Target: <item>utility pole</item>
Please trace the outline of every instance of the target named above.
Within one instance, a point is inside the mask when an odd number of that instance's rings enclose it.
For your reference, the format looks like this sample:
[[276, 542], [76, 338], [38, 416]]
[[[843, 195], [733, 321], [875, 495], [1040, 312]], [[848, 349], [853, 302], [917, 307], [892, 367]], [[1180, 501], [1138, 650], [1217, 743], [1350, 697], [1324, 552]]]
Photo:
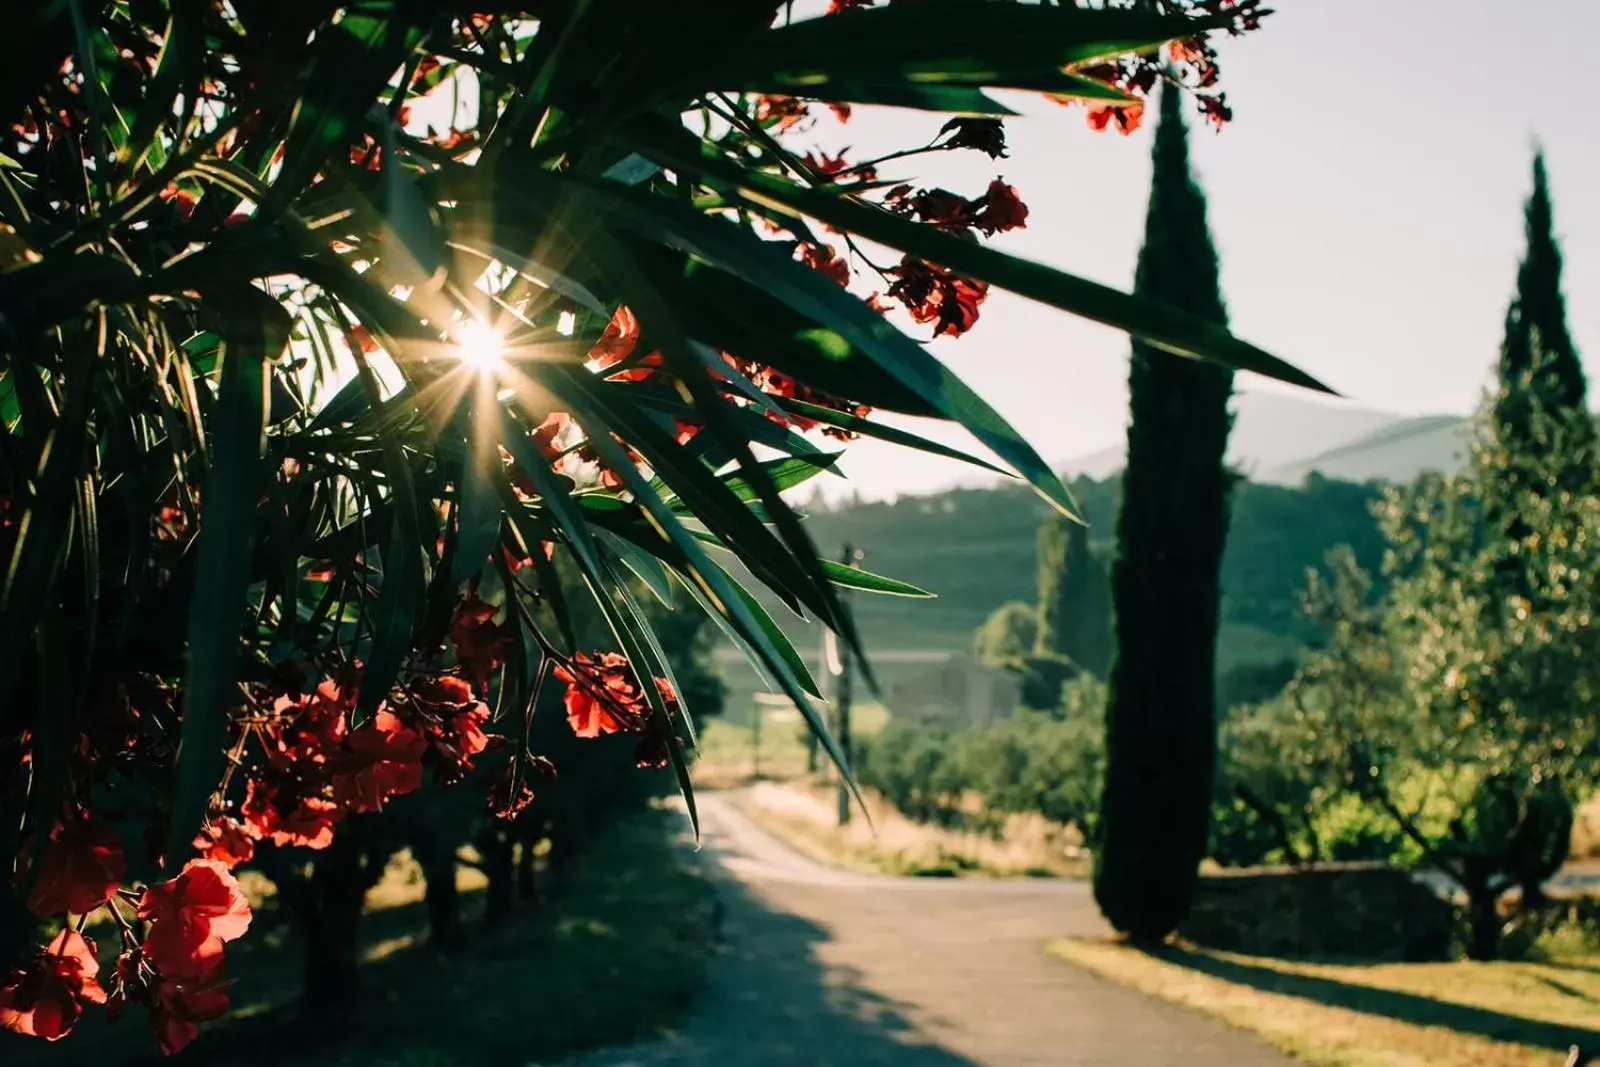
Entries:
[[[832, 656], [830, 644], [831, 633], [825, 625], [820, 625], [818, 629], [820, 634], [817, 667], [815, 674], [818, 691], [817, 695], [824, 709], [827, 705], [829, 690], [830, 663]], [[807, 775], [814, 775], [820, 770], [820, 745], [816, 732], [806, 729], [806, 737]]]
[[[852, 662], [849, 644], [838, 641], [838, 674], [835, 703], [836, 738], [847, 766], [853, 765], [850, 724], [852, 693]], [[837, 784], [838, 824], [842, 827], [850, 822], [850, 796], [845, 777], [841, 772]], [[863, 554], [847, 543], [843, 547], [841, 562], [846, 566], [854, 567], [859, 565]], [[838, 594], [841, 610], [848, 612], [847, 590], [840, 588]]]
[[761, 746], [763, 722], [765, 715], [765, 706], [757, 699], [754, 708], [754, 718], [752, 735], [753, 747], [753, 779], [758, 782], [761, 780]]

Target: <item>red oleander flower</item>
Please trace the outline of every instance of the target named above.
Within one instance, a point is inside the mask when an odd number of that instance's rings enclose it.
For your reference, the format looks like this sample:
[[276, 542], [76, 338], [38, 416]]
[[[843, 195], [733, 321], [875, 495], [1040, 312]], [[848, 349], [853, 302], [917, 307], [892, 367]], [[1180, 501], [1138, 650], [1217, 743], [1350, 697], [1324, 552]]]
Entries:
[[571, 670], [565, 665], [557, 665], [554, 676], [568, 686], [564, 699], [569, 724], [579, 738], [592, 738], [611, 733], [636, 731], [641, 728], [648, 714], [643, 695], [637, 687], [627, 657], [614, 653], [604, 653], [594, 658], [579, 652], [571, 662]]
[[887, 295], [900, 301], [918, 323], [936, 322], [934, 335], [958, 336], [970, 330], [979, 316], [978, 305], [987, 297], [987, 283], [959, 276], [944, 268], [907, 256], [900, 265], [888, 271], [897, 277], [887, 290]]
[[656, 720], [651, 720], [650, 724], [635, 746], [633, 757], [636, 767], [640, 769], [657, 770], [665, 769], [671, 763], [671, 747], [679, 744], [678, 739], [659, 726]]
[[66, 912], [82, 914], [99, 907], [115, 892], [126, 872], [126, 861], [121, 840], [108, 826], [76, 814], [54, 828], [40, 856], [38, 875], [26, 904], [36, 915], [49, 916]]
[[254, 855], [256, 837], [252, 833], [252, 828], [232, 817], [224, 816], [213, 820], [196, 838], [194, 844], [202, 858], [216, 861], [230, 870], [241, 863], [248, 862]]
[[556, 411], [549, 413], [531, 435], [531, 439], [542, 455], [548, 460], [553, 460], [560, 453], [561, 449], [556, 440], [572, 421], [568, 413]]
[[514, 757], [495, 780], [488, 793], [488, 808], [496, 819], [509, 822], [521, 815], [537, 798], [529, 780], [534, 774], [545, 780], [554, 780], [557, 772], [550, 760], [542, 756]]
[[842, 286], [848, 286], [850, 278], [849, 263], [831, 246], [802, 243], [799, 247], [801, 258], [806, 264]]
[[247, 833], [281, 847], [296, 846], [319, 850], [332, 844], [334, 827], [343, 815], [336, 804], [322, 797], [313, 795], [299, 796], [282, 793], [257, 779], [248, 783], [245, 800], [241, 806], [241, 815]]
[[172, 203], [179, 216], [183, 221], [187, 222], [191, 219], [199, 198], [199, 193], [191, 188], [181, 187], [169, 182], [158, 194], [158, 200]]
[[1087, 111], [1087, 119], [1092, 129], [1100, 131], [1114, 123], [1117, 130], [1124, 135], [1130, 134], [1139, 128], [1143, 120], [1143, 106], [1135, 104], [1126, 106], [1100, 105], [1090, 106]]
[[1219, 130], [1233, 119], [1233, 112], [1227, 103], [1225, 94], [1220, 93], [1213, 95], [1196, 95], [1196, 100], [1198, 105], [1208, 122]]
[[875, 181], [877, 177], [876, 169], [871, 166], [856, 166], [850, 163], [844, 154], [850, 149], [846, 147], [833, 157], [820, 150], [816, 153], [806, 152], [803, 157], [804, 162], [819, 174], [829, 178], [836, 178], [845, 174], [858, 181], [869, 182]]
[[640, 337], [640, 326], [631, 309], [624, 305], [617, 308], [598, 341], [589, 350], [588, 357], [599, 370], [611, 366], [626, 358], [632, 353]]
[[11, 972], [0, 983], [0, 1026], [19, 1034], [55, 1041], [69, 1034], [81, 1015], [84, 1003], [105, 1004], [106, 994], [97, 981], [99, 966], [93, 942], [71, 929], [61, 932], [26, 965]]
[[439, 758], [436, 771], [441, 780], [454, 781], [473, 769], [472, 758], [487, 748], [490, 738], [483, 728], [490, 715], [486, 706], [474, 696], [471, 686], [458, 676], [442, 675], [420, 680], [413, 685], [411, 694], [425, 721], [424, 728], [429, 744]]
[[166, 882], [147, 886], [138, 904], [138, 915], [152, 924], [141, 947], [146, 956], [168, 977], [200, 979], [215, 973], [225, 942], [241, 937], [251, 922], [251, 909], [236, 881], [223, 864], [213, 860], [191, 859], [178, 876]]
[[370, 354], [380, 350], [380, 345], [373, 337], [369, 330], [362, 326], [358, 325], [352, 327], [350, 331], [351, 335], [355, 341], [358, 349], [361, 353]]
[[456, 650], [457, 659], [481, 692], [486, 691], [491, 675], [503, 664], [508, 638], [502, 627], [493, 621], [498, 608], [481, 600], [474, 591], [469, 593], [459, 602], [451, 621], [450, 636]]
[[298, 694], [281, 696], [275, 701], [273, 709], [276, 720], [261, 730], [267, 762], [280, 773], [304, 772], [308, 766], [324, 766], [336, 756], [347, 732], [346, 716], [355, 704], [357, 693], [355, 685], [342, 685], [332, 679], [323, 680], [309, 699]]
[[564, 698], [567, 719], [576, 736], [580, 738], [592, 738], [625, 730], [622, 721], [613, 713], [613, 709], [586, 687], [568, 678], [560, 678], [563, 672], [558, 667], [557, 677], [570, 683]]
[[947, 121], [939, 131], [940, 135], [951, 134], [950, 138], [939, 146], [947, 149], [968, 148], [983, 152], [993, 158], [1003, 158], [1009, 156], [1003, 123], [998, 118], [956, 117]]
[[335, 800], [348, 810], [358, 812], [379, 811], [389, 797], [411, 793], [421, 786], [423, 770], [421, 760], [427, 749], [427, 741], [420, 732], [406, 725], [392, 712], [379, 711], [360, 727], [350, 733], [346, 743], [348, 752], [342, 762], [352, 769], [336, 773], [333, 782]]
[[793, 97], [778, 95], [762, 95], [757, 98], [756, 119], [763, 127], [774, 128], [780, 132], [796, 127], [810, 117], [810, 112], [805, 102]]
[[220, 961], [205, 975], [192, 979], [177, 979], [163, 974], [151, 984], [149, 991], [149, 1020], [159, 1048], [164, 1055], [173, 1055], [180, 1051], [199, 1035], [199, 1023], [222, 1016], [229, 1008], [228, 989], [232, 983], [221, 978]]
[[942, 229], [957, 231], [964, 230], [972, 224], [973, 203], [953, 192], [940, 188], [912, 191], [910, 186], [900, 185], [886, 193], [886, 206], [899, 213], [914, 216], [924, 222]]
[[977, 208], [972, 217], [972, 225], [984, 234], [989, 235], [1024, 227], [1029, 213], [1026, 205], [1020, 200], [1014, 187], [1007, 184], [1001, 179], [994, 179], [983, 197], [971, 203]]

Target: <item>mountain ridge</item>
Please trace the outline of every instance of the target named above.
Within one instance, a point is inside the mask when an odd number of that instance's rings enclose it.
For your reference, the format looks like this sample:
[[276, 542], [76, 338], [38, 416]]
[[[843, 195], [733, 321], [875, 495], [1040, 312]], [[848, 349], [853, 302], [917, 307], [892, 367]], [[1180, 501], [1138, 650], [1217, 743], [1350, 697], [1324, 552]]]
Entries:
[[[1358, 483], [1374, 479], [1408, 481], [1426, 470], [1452, 470], [1465, 460], [1471, 421], [1468, 416], [1440, 414], [1410, 416], [1362, 407], [1313, 401], [1269, 392], [1245, 392], [1235, 397], [1235, 425], [1230, 441], [1229, 461], [1253, 480], [1269, 484], [1298, 485], [1311, 473]], [[1124, 466], [1125, 442], [1071, 458], [1058, 467], [1066, 476], [1105, 479]]]

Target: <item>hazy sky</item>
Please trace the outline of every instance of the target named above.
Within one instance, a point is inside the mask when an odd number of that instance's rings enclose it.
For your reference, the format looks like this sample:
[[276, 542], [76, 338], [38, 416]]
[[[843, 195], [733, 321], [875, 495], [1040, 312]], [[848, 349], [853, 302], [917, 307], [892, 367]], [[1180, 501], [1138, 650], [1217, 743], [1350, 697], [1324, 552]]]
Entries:
[[[1588, 77], [1600, 31], [1600, 0], [1278, 0], [1260, 32], [1223, 45], [1223, 82], [1237, 117], [1221, 134], [1194, 128], [1191, 138], [1220, 258], [1233, 331], [1310, 370], [1360, 405], [1403, 413], [1465, 412], [1475, 404], [1495, 358], [1522, 244], [1522, 211], [1535, 139], [1546, 148], [1563, 250], [1570, 324], [1592, 378], [1600, 373], [1600, 121]], [[940, 155], [905, 172], [974, 196], [998, 173], [1016, 186], [1031, 209], [1028, 228], [998, 241], [1013, 252], [1121, 287], [1130, 286], [1142, 228], [1149, 173], [1147, 128], [1130, 137], [1090, 133], [1080, 109], [1008, 95], [1024, 116], [1008, 121], [1012, 157], [997, 162], [972, 151]], [[935, 349], [1055, 462], [1115, 443], [1125, 431], [1126, 338], [1015, 297], [995, 292], [972, 333]], [[865, 497], [932, 489], [966, 477], [967, 468], [862, 442], [844, 466]], [[941, 120], [917, 112], [860, 110], [847, 126], [821, 120], [809, 139], [823, 147], [854, 146], [853, 159], [925, 139]]]

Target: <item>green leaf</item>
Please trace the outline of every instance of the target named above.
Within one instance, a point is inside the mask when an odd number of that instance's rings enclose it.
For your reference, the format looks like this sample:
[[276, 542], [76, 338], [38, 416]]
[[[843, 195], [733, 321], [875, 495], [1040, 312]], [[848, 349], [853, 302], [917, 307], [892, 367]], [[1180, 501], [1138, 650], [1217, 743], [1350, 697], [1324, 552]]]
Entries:
[[172, 823], [165, 853], [166, 867], [175, 870], [185, 862], [222, 772], [230, 711], [237, 698], [237, 672], [242, 620], [249, 582], [267, 408], [268, 361], [284, 351], [293, 322], [281, 306], [261, 290], [247, 288], [232, 297], [227, 319], [231, 332], [224, 345], [209, 469], [204, 482], [195, 584], [191, 595], [183, 712], [172, 807]]
[[607, 551], [606, 543], [600, 542], [607, 567], [608, 586], [616, 609], [614, 626], [626, 633], [624, 648], [635, 667], [634, 672], [642, 687], [655, 693], [656, 699], [652, 704], [660, 714], [660, 723], [667, 725], [669, 736], [672, 732], [669, 711], [653, 679], [658, 675], [665, 679], [670, 689], [678, 698], [684, 723], [691, 745], [698, 746], [691, 710], [687, 705], [670, 663], [655, 634], [616, 566], [616, 557]]
[[596, 379], [587, 371], [547, 365], [533, 368], [534, 375], [569, 406], [580, 404], [591, 413], [589, 419], [580, 419], [592, 445], [598, 448], [599, 440], [615, 430], [639, 451], [665, 485], [690, 507], [699, 520], [719, 531], [746, 566], [796, 609], [803, 602], [823, 617], [830, 615], [819, 599], [819, 591], [789, 551], [742, 503], [736, 495], [699, 462], [685, 456], [672, 439], [651, 422], [630, 411], [623, 392], [595, 390]]
[[[815, 680], [803, 658], [794, 647], [789, 638], [755, 597], [731, 576], [724, 573], [725, 577], [766, 638], [792, 672], [803, 690], [818, 699], [822, 699], [821, 688]], [[722, 614], [712, 609], [710, 604], [701, 599], [701, 605], [713, 619], [735, 638], [735, 642], [750, 655], [748, 644], [728, 626]], [[753, 658], [752, 662], [771, 686], [771, 676], [763, 669], [759, 658]]]
[[15, 370], [9, 369], [0, 373], [0, 428], [9, 433], [17, 433], [20, 429], [21, 409], [16, 390], [16, 385], [14, 380]]
[[32, 856], [22, 888], [24, 900], [31, 891], [42, 870], [43, 845], [58, 821], [70, 778], [72, 750], [81, 730], [77, 721], [84, 689], [82, 670], [74, 671], [69, 665], [62, 616], [52, 612], [41, 620], [37, 633], [38, 678], [37, 687], [39, 701], [36, 731], [31, 751], [31, 776], [28, 818], [33, 840]]
[[[772, 484], [779, 491], [785, 491], [802, 484], [823, 471], [830, 471], [837, 474], [836, 462], [841, 452], [789, 457], [784, 459], [768, 461], [761, 464]], [[741, 500], [748, 502], [757, 499], [757, 492], [750, 484], [748, 478], [741, 474], [734, 474], [724, 479], [724, 483]]]
[[[807, 85], [803, 94], [812, 99], [904, 108], [970, 116], [1015, 116], [1017, 112], [994, 99], [975, 86], [903, 83], [849, 79], [837, 79], [820, 86]], [[797, 89], [783, 80], [756, 78], [746, 89], [758, 93], [784, 95], [795, 93]]]
[[411, 174], [400, 161], [394, 124], [385, 121], [383, 133], [384, 152], [382, 187], [384, 192], [383, 221], [379, 235], [383, 265], [389, 278], [412, 289], [431, 291], [443, 280], [442, 271], [446, 254], [446, 246], [429, 202], [418, 189]]
[[[792, 456], [820, 455], [824, 449], [788, 427], [749, 407], [737, 407], [729, 414], [749, 440]], [[675, 391], [635, 383], [630, 385], [612, 384], [604, 387], [626, 389], [626, 394], [637, 406], [687, 420], [697, 420], [693, 406], [683, 401]], [[708, 436], [703, 442], [698, 435], [686, 447], [688, 451], [700, 453], [710, 467], [719, 468], [733, 459]], [[768, 397], [780, 414], [785, 402], [779, 397]]]
[[852, 567], [834, 561], [823, 559], [823, 566], [829, 577], [835, 584], [843, 587], [886, 595], [916, 598], [936, 598], [935, 594], [905, 582]]
[[[937, 598], [935, 594], [899, 580], [876, 574], [823, 558], [820, 565], [830, 581], [837, 586], [888, 595], [930, 599]], [[692, 534], [700, 541], [724, 551], [731, 551], [716, 534], [711, 532], [694, 530]]]
[[920, 0], [915, 4], [897, 4], [842, 12], [838, 17], [806, 19], [745, 39], [736, 48], [728, 47], [708, 66], [684, 75], [700, 86], [728, 90], [774, 85], [789, 94], [826, 98], [836, 84], [856, 80], [886, 83], [1004, 86], [1019, 78], [1040, 77], [1132, 52], [1148, 51], [1174, 38], [1187, 37], [1231, 22], [1227, 13], [1199, 18], [1134, 11], [1031, 4], [991, 5], [976, 15], [969, 0]]
[[[145, 88], [144, 96], [129, 133], [118, 154], [118, 163], [137, 172], [154, 153], [153, 165], [159, 166], [165, 151], [157, 145], [156, 135], [164, 124], [172, 123], [174, 130], [181, 131], [195, 108], [195, 91], [198, 87], [205, 52], [204, 27], [207, 6], [204, 0], [172, 0], [171, 11], [163, 36], [154, 74]], [[180, 93], [184, 98], [181, 112], [177, 102]]]
[[747, 90], [766, 94], [785, 94], [800, 93], [811, 99], [897, 107], [969, 116], [1014, 116], [1017, 112], [992, 98], [978, 87], [1038, 92], [1064, 98], [1081, 99], [1120, 105], [1137, 103], [1139, 99], [1105, 84], [1066, 71], [1039, 75], [1007, 76], [983, 75], [981, 81], [969, 84], [918, 82], [888, 83], [875, 76], [869, 79], [831, 79], [823, 85], [796, 86], [781, 80], [755, 80]]
[[674, 606], [669, 572], [659, 560], [641, 547], [618, 535], [602, 529], [596, 532], [600, 534], [599, 542], [613, 553], [623, 565], [637, 577], [664, 608], [672, 610]]
[[[1055, 472], [1013, 428], [946, 367], [856, 297], [753, 233], [722, 219], [705, 217], [692, 209], [658, 196], [641, 196], [630, 190], [586, 187], [573, 198], [580, 202], [591, 200], [619, 224], [630, 226], [698, 257], [754, 288], [779, 298], [816, 323], [827, 323], [867, 361], [862, 366], [874, 366], [913, 392], [936, 412], [964, 426], [978, 439], [1023, 475], [1047, 501], [1069, 516], [1081, 521], [1069, 490]], [[905, 222], [877, 209], [870, 210], [887, 218]], [[832, 203], [830, 194], [818, 194]], [[911, 222], [912, 229], [926, 229]]]
[[[34, 491], [21, 517], [0, 601], [0, 677], [13, 677], [17, 658], [32, 646], [36, 623], [54, 609], [56, 588], [77, 498], [93, 389], [91, 366], [81, 366], [65, 383], [66, 394], [61, 412], [52, 425], [50, 406], [34, 366], [14, 356], [11, 369], [28, 430], [30, 450], [38, 457]], [[84, 337], [73, 338], [80, 351], [88, 346]]]
[[459, 538], [452, 567], [451, 581], [456, 587], [482, 571], [489, 555], [495, 548], [499, 538], [502, 512], [500, 502], [493, 483], [492, 464], [498, 463], [498, 455], [492, 450], [493, 442], [489, 440], [489, 449], [471, 448], [461, 465], [461, 478], [457, 502]]
[[324, 164], [330, 153], [349, 139], [406, 55], [420, 43], [423, 33], [413, 19], [414, 5], [406, 0], [358, 0], [345, 6], [339, 21], [322, 25], [313, 44], [309, 79], [294, 108], [285, 140], [281, 168], [271, 188], [269, 215], [293, 199]]
[[[742, 587], [706, 557], [698, 542], [644, 478], [622, 448], [606, 433], [593, 437], [591, 442], [602, 462], [618, 475], [657, 529], [684, 557], [687, 573], [698, 585], [699, 591], [716, 610], [723, 611], [738, 634], [760, 656], [763, 667], [791, 699], [843, 775], [849, 787], [860, 803], [860, 792], [843, 753], [789, 665], [750, 613]], [[581, 394], [574, 394], [574, 416], [587, 425], [603, 424]]]
[[[1221, 326], [1158, 302], [1117, 290], [944, 233], [881, 209], [825, 190], [802, 187], [776, 177], [740, 167], [697, 139], [657, 125], [646, 132], [635, 126], [628, 141], [672, 168], [692, 173], [698, 172], [746, 200], [817, 220], [1071, 313], [1122, 329], [1169, 353], [1192, 358], [1200, 358], [1322, 392], [1333, 393], [1326, 385], [1290, 364], [1234, 336]], [[995, 452], [1011, 462], [1011, 458], [996, 447]]]
[[[381, 437], [384, 468], [394, 504], [391, 531], [382, 548], [383, 580], [376, 604], [372, 643], [363, 674], [355, 717], [361, 721], [375, 712], [379, 704], [386, 699], [412, 647], [412, 635], [425, 603], [428, 583], [427, 549], [437, 537], [437, 530], [423, 531], [423, 510], [402, 445], [392, 433]], [[362, 357], [356, 362], [371, 401], [376, 405], [381, 387], [369, 363]]]
[[959, 450], [899, 429], [852, 414], [789, 398], [781, 398], [778, 403], [787, 411], [820, 423], [928, 453], [953, 459], [1008, 477], [1015, 477], [1014, 473]]

